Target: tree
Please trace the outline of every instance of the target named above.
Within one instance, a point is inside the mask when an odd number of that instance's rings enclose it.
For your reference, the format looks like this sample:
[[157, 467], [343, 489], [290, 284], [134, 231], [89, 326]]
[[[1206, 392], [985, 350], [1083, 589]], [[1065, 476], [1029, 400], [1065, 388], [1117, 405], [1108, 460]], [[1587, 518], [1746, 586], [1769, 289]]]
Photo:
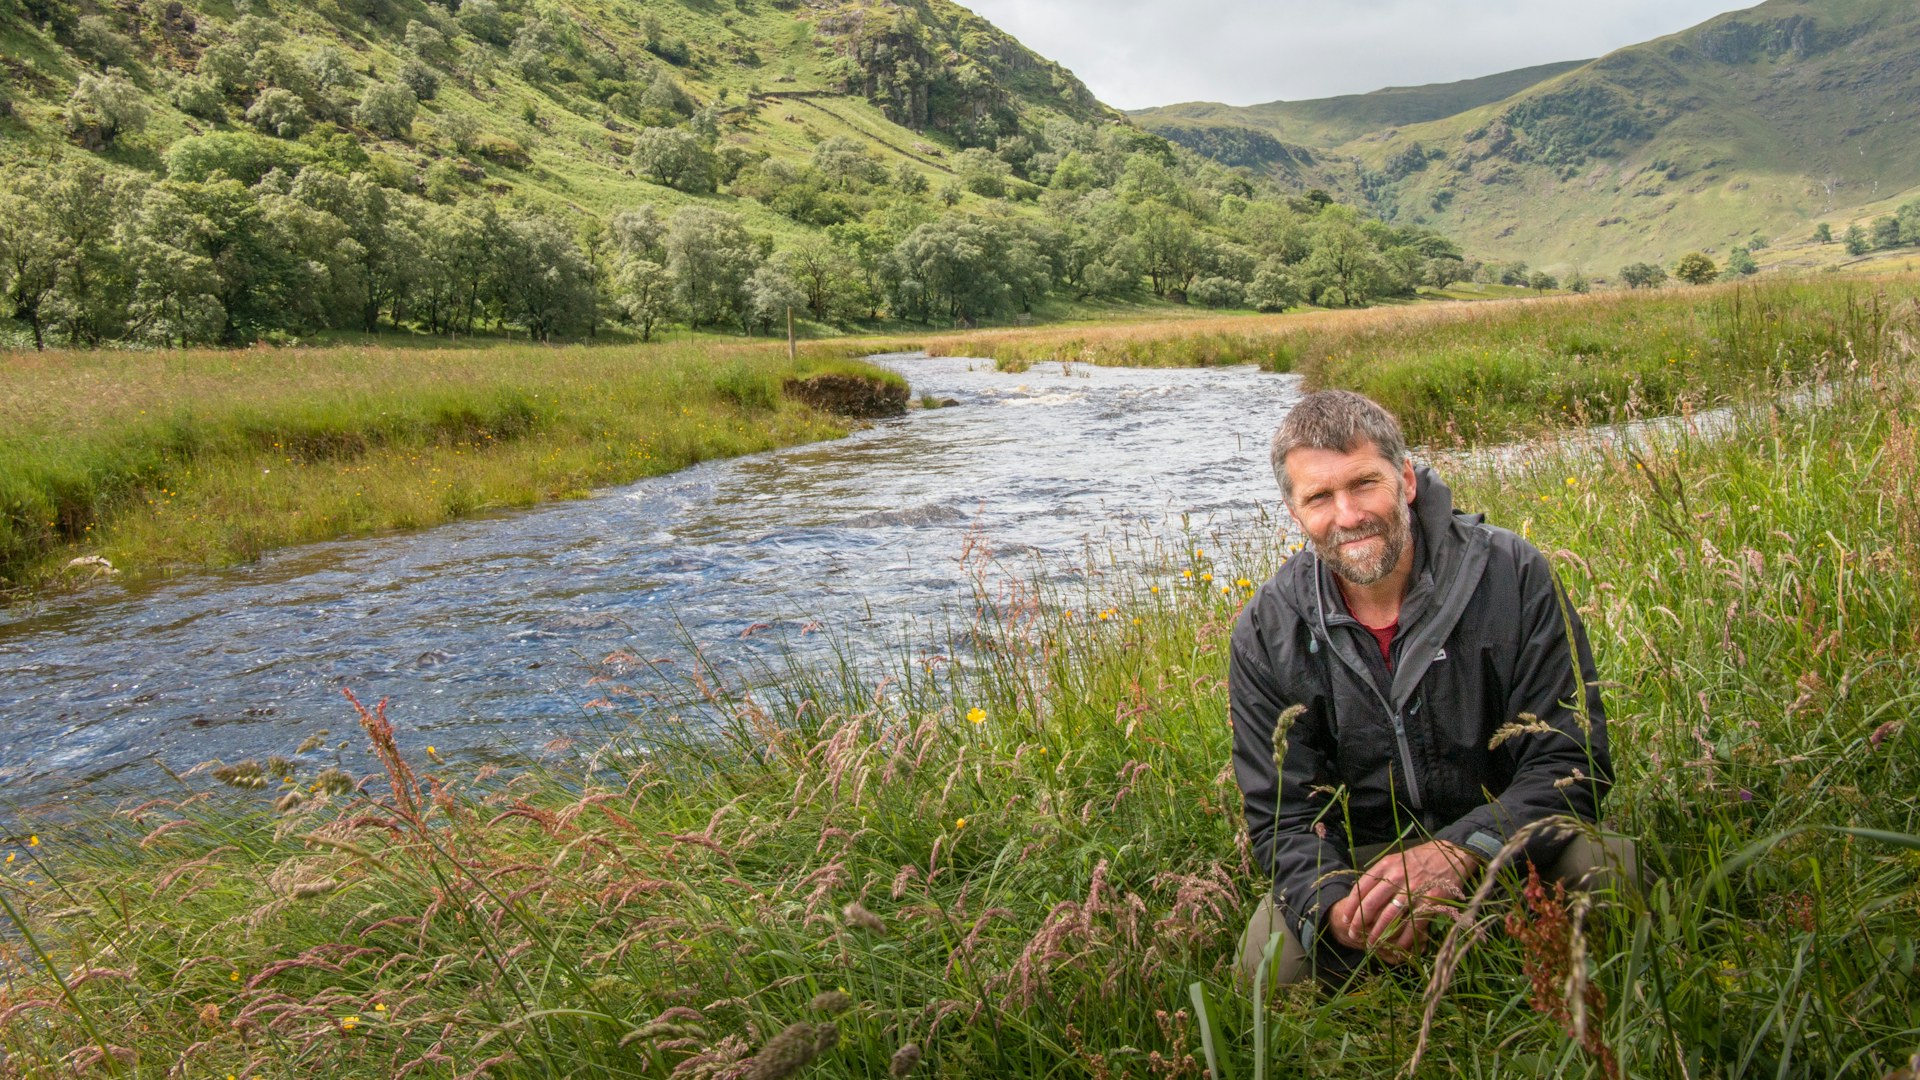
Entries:
[[15, 172], [0, 179], [0, 302], [4, 302], [9, 316], [28, 325], [36, 350], [44, 349], [44, 306], [57, 287], [59, 267], [55, 243], [34, 190], [37, 186], [30, 174]]
[[1377, 294], [1385, 268], [1375, 251], [1355, 225], [1353, 212], [1325, 211], [1315, 233], [1313, 251], [1302, 268], [1304, 277], [1320, 292], [1339, 292], [1341, 306], [1362, 305]]
[[418, 101], [428, 101], [436, 97], [439, 87], [439, 76], [431, 67], [418, 58], [409, 58], [403, 64], [397, 78], [399, 83], [407, 87]]
[[1247, 300], [1258, 310], [1264, 312], [1278, 312], [1301, 304], [1305, 294], [1291, 269], [1277, 258], [1270, 258], [1260, 265], [1247, 292]]
[[1829, 223], [1821, 222], [1816, 225], [1813, 234], [1813, 240], [1818, 243], [1829, 243], [1833, 241], [1832, 229]]
[[1673, 272], [1675, 277], [1694, 285], [1706, 285], [1719, 276], [1719, 269], [1710, 257], [1703, 252], [1696, 251], [1683, 256], [1676, 265]]
[[805, 308], [817, 319], [835, 322], [850, 317], [862, 306], [865, 299], [858, 268], [844, 249], [827, 239], [818, 235], [805, 237], [792, 247], [774, 254], [773, 263], [800, 288]]
[[1240, 282], [1226, 277], [1214, 275], [1202, 277], [1195, 281], [1187, 292], [1188, 302], [1210, 308], [1239, 307], [1245, 303], [1245, 286]]
[[714, 190], [712, 154], [695, 134], [678, 128], [650, 127], [642, 130], [636, 138], [632, 158], [635, 168], [651, 177], [655, 182], [687, 192], [703, 193]]
[[219, 281], [212, 260], [202, 250], [203, 238], [213, 225], [195, 213], [165, 185], [156, 185], [145, 192], [131, 226], [137, 283], [128, 312], [133, 336], [165, 346], [185, 347], [194, 341], [217, 341], [227, 316], [218, 299]]
[[309, 119], [305, 103], [298, 95], [277, 87], [269, 87], [262, 91], [244, 114], [248, 122], [264, 133], [287, 139], [295, 139], [306, 130]]
[[751, 306], [746, 286], [763, 258], [762, 248], [748, 232], [738, 216], [703, 206], [688, 206], [676, 211], [670, 220], [664, 242], [668, 258], [667, 267], [674, 278], [676, 297], [690, 324], [695, 327], [731, 320], [746, 329]]
[[1871, 245], [1867, 233], [1856, 223], [1849, 225], [1844, 235], [1843, 242], [1846, 253], [1850, 256], [1861, 256], [1871, 250]]
[[1426, 274], [1427, 283], [1443, 291], [1453, 284], [1464, 279], [1469, 275], [1465, 261], [1457, 257], [1436, 257], [1427, 261]]
[[1658, 265], [1645, 262], [1639, 262], [1624, 266], [1620, 272], [1621, 279], [1632, 289], [1657, 287], [1667, 280], [1667, 272]]
[[531, 215], [507, 220], [501, 235], [503, 242], [493, 258], [496, 280], [507, 318], [525, 328], [531, 340], [549, 341], [551, 336], [579, 325], [587, 317], [591, 299], [587, 262], [572, 237], [560, 225], [543, 216]]
[[1588, 294], [1591, 289], [1591, 282], [1581, 269], [1576, 267], [1568, 273], [1563, 283], [1564, 287], [1570, 292], [1576, 294]]
[[955, 156], [955, 169], [961, 186], [968, 191], [986, 198], [1003, 198], [1006, 193], [1007, 181], [1012, 171], [1012, 167], [983, 148], [973, 147], [962, 151]]
[[748, 284], [752, 322], [764, 332], [783, 321], [789, 312], [805, 305], [806, 298], [799, 285], [776, 265], [764, 264], [756, 268]]
[[895, 304], [898, 311], [929, 319], [937, 313], [956, 325], [972, 322], [973, 318], [1004, 310], [1012, 301], [1012, 290], [1003, 276], [1001, 227], [997, 222], [962, 214], [951, 214], [913, 229], [895, 248], [894, 259], [898, 272]]
[[1895, 248], [1901, 245], [1902, 239], [1899, 219], [1892, 215], [1883, 215], [1873, 221], [1871, 228], [1871, 241], [1874, 248], [1879, 249]]
[[816, 147], [811, 158], [811, 166], [831, 189], [846, 192], [860, 191], [887, 178], [884, 166], [864, 145], [851, 137], [836, 135], [825, 140]]
[[403, 84], [393, 83], [380, 83], [369, 87], [353, 115], [354, 121], [371, 131], [398, 139], [404, 139], [410, 136], [418, 102], [412, 90]]
[[1736, 276], [1749, 276], [1757, 272], [1759, 267], [1748, 248], [1742, 244], [1730, 249], [1725, 270], [1728, 274]]
[[104, 75], [83, 74], [66, 102], [66, 121], [69, 132], [91, 149], [110, 149], [121, 136], [144, 131], [149, 114], [139, 89], [117, 72], [110, 72]]
[[1529, 276], [1526, 283], [1529, 288], [1540, 293], [1557, 288], [1559, 284], [1554, 276], [1544, 271], [1534, 271]]
[[640, 257], [626, 260], [620, 264], [613, 278], [614, 301], [624, 321], [639, 331], [643, 341], [649, 341], [656, 326], [672, 316], [674, 297], [674, 279], [666, 267], [648, 258]]
[[122, 331], [126, 303], [132, 284], [123, 226], [137, 203], [140, 181], [109, 173], [84, 158], [76, 163], [59, 163], [44, 175], [36, 193], [58, 263], [57, 286], [45, 304], [46, 323], [63, 331], [71, 346], [97, 345]]

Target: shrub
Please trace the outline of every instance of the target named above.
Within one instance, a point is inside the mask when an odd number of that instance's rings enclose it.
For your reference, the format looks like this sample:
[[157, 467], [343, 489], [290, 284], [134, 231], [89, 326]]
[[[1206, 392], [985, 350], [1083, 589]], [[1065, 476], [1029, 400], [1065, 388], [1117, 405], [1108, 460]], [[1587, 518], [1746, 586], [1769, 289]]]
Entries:
[[263, 133], [289, 139], [296, 138], [304, 132], [309, 122], [306, 106], [297, 95], [276, 86], [262, 91], [245, 113], [248, 122]]
[[417, 107], [417, 100], [412, 90], [399, 83], [381, 83], [370, 87], [354, 112], [354, 121], [373, 132], [396, 138], [407, 138], [410, 134]]

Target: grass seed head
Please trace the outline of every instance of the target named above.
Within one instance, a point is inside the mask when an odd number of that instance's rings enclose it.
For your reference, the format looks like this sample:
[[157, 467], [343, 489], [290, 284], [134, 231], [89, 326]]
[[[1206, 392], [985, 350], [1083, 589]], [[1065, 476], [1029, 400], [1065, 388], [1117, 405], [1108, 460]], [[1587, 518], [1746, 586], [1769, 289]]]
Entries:
[[908, 1043], [901, 1046], [891, 1058], [888, 1075], [895, 1080], [903, 1080], [916, 1070], [922, 1060], [922, 1052], [916, 1043]]
[[884, 934], [886, 930], [885, 923], [876, 915], [856, 901], [843, 906], [842, 915], [847, 924], [875, 934]]
[[853, 999], [846, 993], [837, 989], [820, 992], [810, 1001], [809, 1008], [813, 1011], [832, 1016], [845, 1012], [853, 1005]]
[[784, 1080], [796, 1074], [820, 1054], [820, 1035], [814, 1024], [807, 1022], [795, 1022], [770, 1039], [749, 1063], [742, 1075], [742, 1080]]

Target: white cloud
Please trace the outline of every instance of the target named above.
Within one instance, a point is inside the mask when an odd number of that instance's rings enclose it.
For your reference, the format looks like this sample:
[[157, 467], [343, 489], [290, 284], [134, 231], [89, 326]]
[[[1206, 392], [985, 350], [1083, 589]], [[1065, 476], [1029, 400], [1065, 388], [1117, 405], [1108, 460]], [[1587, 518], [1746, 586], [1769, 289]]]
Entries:
[[1243, 104], [1364, 92], [1382, 87], [1466, 79], [1546, 62], [1589, 57], [1683, 29], [1721, 12], [1748, 6], [1723, 0], [1489, 0], [1467, 4], [1409, 0], [1268, 0], [961, 0], [1036, 51], [1073, 69], [1106, 103], [1129, 109], [1198, 99]]

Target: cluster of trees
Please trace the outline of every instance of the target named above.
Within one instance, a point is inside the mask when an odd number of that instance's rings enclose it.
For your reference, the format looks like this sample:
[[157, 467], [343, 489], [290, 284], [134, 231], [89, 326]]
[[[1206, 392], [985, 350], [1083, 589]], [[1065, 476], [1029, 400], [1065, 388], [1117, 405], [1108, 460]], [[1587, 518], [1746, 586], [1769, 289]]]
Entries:
[[[1839, 239], [1849, 256], [1865, 255], [1873, 251], [1920, 245], [1920, 199], [1900, 205], [1893, 213], [1877, 217], [1866, 229], [1857, 223], [1850, 224]], [[1823, 222], [1816, 225], [1813, 238], [1819, 243], [1833, 243], [1835, 239], [1831, 225]]]
[[[1708, 284], [1722, 276], [1723, 270], [1706, 253], [1696, 251], [1684, 255], [1674, 266], [1670, 276], [1690, 284], [1699, 285]], [[1669, 279], [1669, 270], [1656, 264], [1638, 261], [1621, 268], [1620, 277], [1631, 289], [1652, 288], [1665, 284]], [[1740, 275], [1750, 274], [1757, 270], [1748, 247], [1743, 246], [1735, 248], [1725, 272]]]

